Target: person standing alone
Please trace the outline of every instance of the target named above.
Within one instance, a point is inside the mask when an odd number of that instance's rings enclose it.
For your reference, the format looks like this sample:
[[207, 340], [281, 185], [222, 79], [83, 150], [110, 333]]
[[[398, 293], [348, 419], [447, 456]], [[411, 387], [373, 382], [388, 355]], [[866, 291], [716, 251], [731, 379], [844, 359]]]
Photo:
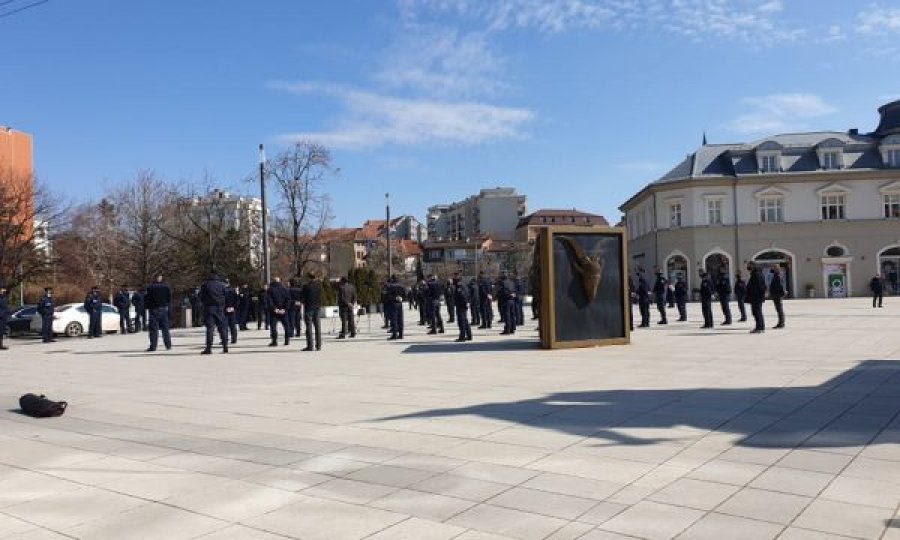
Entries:
[[[266, 318], [271, 340], [269, 344], [270, 347], [276, 347], [278, 343], [278, 325], [281, 324], [284, 331], [284, 346], [289, 345], [291, 333], [288, 326], [288, 313], [291, 308], [291, 300], [289, 290], [282, 285], [280, 277], [276, 276], [268, 287], [264, 295], [268, 312], [264, 315]], [[264, 302], [261, 297], [260, 302]]]
[[200, 354], [207, 355], [211, 354], [214, 330], [218, 330], [223, 353], [228, 353], [228, 332], [226, 328], [224, 310], [226, 302], [226, 294], [224, 285], [215, 272], [211, 272], [208, 278], [200, 288], [200, 297], [204, 310], [205, 336], [205, 347]]
[[786, 292], [783, 284], [780, 267], [776, 265], [772, 269], [772, 279], [769, 288], [769, 293], [776, 311], [778, 318], [778, 323], [772, 328], [779, 329], [784, 328], [784, 316], [782, 300]]
[[879, 308], [883, 307], [883, 298], [884, 282], [880, 274], [876, 274], [871, 280], [869, 285], [872, 295], [872, 308]]
[[673, 292], [675, 302], [679, 315], [678, 321], [683, 322], [687, 321], [686, 305], [688, 294], [687, 288], [683, 278], [678, 277]]
[[172, 298], [171, 288], [163, 281], [163, 275], [158, 275], [155, 282], [148, 287], [145, 300], [145, 304], [149, 312], [149, 338], [150, 346], [146, 351], [151, 352], [156, 351], [158, 342], [159, 333], [162, 333], [163, 341], [166, 349], [170, 350], [172, 346], [169, 328], [170, 322], [170, 309]]
[[309, 272], [307, 275], [309, 281], [303, 289], [304, 311], [304, 317], [307, 346], [302, 351], [314, 351], [312, 350], [320, 351], [322, 346], [320, 321], [319, 312], [321, 305], [323, 293], [323, 285], [314, 272]]
[[740, 315], [739, 323], [747, 321], [746, 314], [745, 302], [746, 298], [746, 284], [742, 277], [741, 271], [735, 274], [734, 290], [734, 294]]
[[727, 270], [723, 270], [719, 275], [716, 285], [716, 293], [717, 293], [721, 309], [725, 319], [721, 324], [723, 326], [727, 326], [732, 324], [732, 316], [730, 306], [730, 298], [732, 290]]
[[755, 327], [750, 333], [761, 333], [765, 331], [765, 326], [762, 306], [765, 300], [766, 290], [765, 281], [759, 270], [753, 262], [748, 262], [747, 267], [749, 274], [746, 297], [751, 306], [751, 313], [754, 319]]

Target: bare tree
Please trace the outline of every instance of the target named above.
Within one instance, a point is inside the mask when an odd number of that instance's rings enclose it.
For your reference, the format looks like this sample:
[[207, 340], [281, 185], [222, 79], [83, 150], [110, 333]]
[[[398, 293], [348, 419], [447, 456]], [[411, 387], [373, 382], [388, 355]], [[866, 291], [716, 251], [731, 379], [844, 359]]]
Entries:
[[289, 239], [290, 255], [293, 270], [298, 275], [303, 273], [306, 266], [312, 263], [313, 255], [317, 252], [318, 238], [332, 218], [330, 197], [322, 191], [326, 175], [333, 174], [330, 151], [322, 145], [310, 142], [299, 142], [275, 156], [267, 164], [268, 170], [278, 189], [278, 201], [276, 217], [276, 231], [282, 229]]

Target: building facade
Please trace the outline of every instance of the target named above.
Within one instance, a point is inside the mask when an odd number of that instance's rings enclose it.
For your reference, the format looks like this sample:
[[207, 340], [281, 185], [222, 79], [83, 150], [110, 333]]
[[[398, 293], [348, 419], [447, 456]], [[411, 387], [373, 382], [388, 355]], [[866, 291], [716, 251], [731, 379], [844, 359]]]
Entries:
[[195, 217], [198, 221], [219, 227], [224, 230], [233, 229], [239, 232], [250, 251], [250, 261], [254, 266], [261, 264], [262, 252], [262, 204], [260, 198], [237, 196], [220, 189], [213, 189], [210, 193], [204, 196], [194, 197], [187, 208]]
[[32, 135], [14, 130], [8, 127], [0, 126], [0, 186], [4, 189], [6, 198], [19, 201], [21, 206], [19, 214], [26, 235], [32, 235], [32, 224], [35, 219], [33, 195], [34, 191], [33, 153]]
[[516, 229], [515, 241], [532, 243], [538, 235], [541, 227], [554, 225], [608, 226], [608, 222], [603, 216], [580, 211], [574, 209], [542, 209], [521, 218]]
[[747, 144], [704, 144], [662, 177], [642, 189], [620, 207], [628, 230], [628, 249], [632, 271], [638, 266], [649, 272], [659, 267], [672, 279], [683, 277], [691, 288], [698, 286], [697, 270], [700, 266], [715, 276], [725, 271], [731, 278], [751, 260], [766, 269], [776, 265], [782, 268], [790, 295], [797, 297], [812, 295], [834, 297], [867, 295], [870, 280], [877, 272], [885, 278], [888, 290], [900, 293], [900, 112], [900, 100], [879, 107], [880, 121], [874, 132], [862, 134], [854, 128], [845, 132], [817, 132], [776, 135]]
[[479, 194], [448, 205], [436, 205], [428, 208], [427, 227], [429, 239], [458, 241], [489, 236], [500, 239], [513, 240], [520, 218], [527, 213], [527, 197], [517, 194], [515, 188], [498, 187], [480, 190]]

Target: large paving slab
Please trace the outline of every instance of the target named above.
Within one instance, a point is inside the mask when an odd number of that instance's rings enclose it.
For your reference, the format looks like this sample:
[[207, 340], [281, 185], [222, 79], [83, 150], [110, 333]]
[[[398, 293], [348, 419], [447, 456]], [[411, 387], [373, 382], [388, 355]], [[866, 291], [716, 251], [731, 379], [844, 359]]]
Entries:
[[[302, 342], [270, 349], [266, 331], [247, 331], [228, 355], [199, 356], [203, 335], [196, 329], [174, 331], [175, 349], [147, 354], [145, 335], [107, 336], [99, 340], [62, 339], [52, 344], [17, 338], [0, 356], [0, 538], [63, 538], [352, 539], [559, 540], [623, 538], [872, 539], [900, 538], [900, 300], [889, 298], [884, 309], [871, 309], [868, 299], [791, 301], [786, 304], [788, 328], [751, 336], [749, 322], [702, 331], [694, 304], [689, 321], [637, 331], [630, 346], [561, 351], [537, 350], [535, 325], [531, 320], [512, 338], [476, 329], [473, 343], [454, 344], [455, 332], [428, 337], [409, 312], [406, 341], [386, 342], [379, 319], [362, 319], [358, 338], [338, 341], [332, 321], [324, 321], [325, 347], [320, 353], [301, 353]], [[37, 420], [17, 414], [17, 397], [37, 391], [70, 403], [65, 417]]]

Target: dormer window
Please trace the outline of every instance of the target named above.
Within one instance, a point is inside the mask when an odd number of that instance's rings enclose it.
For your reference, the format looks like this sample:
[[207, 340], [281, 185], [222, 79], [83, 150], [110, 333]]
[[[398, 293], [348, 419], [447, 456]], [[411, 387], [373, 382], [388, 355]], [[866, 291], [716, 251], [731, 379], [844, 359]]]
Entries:
[[893, 168], [900, 168], [900, 134], [895, 134], [884, 138], [879, 147], [883, 162], [886, 167]]
[[778, 172], [780, 168], [778, 162], [780, 158], [776, 155], [767, 155], [762, 157], [760, 164], [760, 171], [767, 173]]
[[843, 167], [843, 154], [844, 142], [836, 138], [829, 138], [819, 143], [816, 147], [816, 151], [819, 161], [821, 169], [839, 169]]
[[825, 152], [822, 156], [822, 167], [825, 169], [836, 169], [841, 168], [840, 157], [839, 152]]
[[783, 169], [781, 162], [783, 146], [775, 141], [766, 141], [757, 146], [755, 150], [758, 165], [760, 173], [774, 173], [779, 172]]

